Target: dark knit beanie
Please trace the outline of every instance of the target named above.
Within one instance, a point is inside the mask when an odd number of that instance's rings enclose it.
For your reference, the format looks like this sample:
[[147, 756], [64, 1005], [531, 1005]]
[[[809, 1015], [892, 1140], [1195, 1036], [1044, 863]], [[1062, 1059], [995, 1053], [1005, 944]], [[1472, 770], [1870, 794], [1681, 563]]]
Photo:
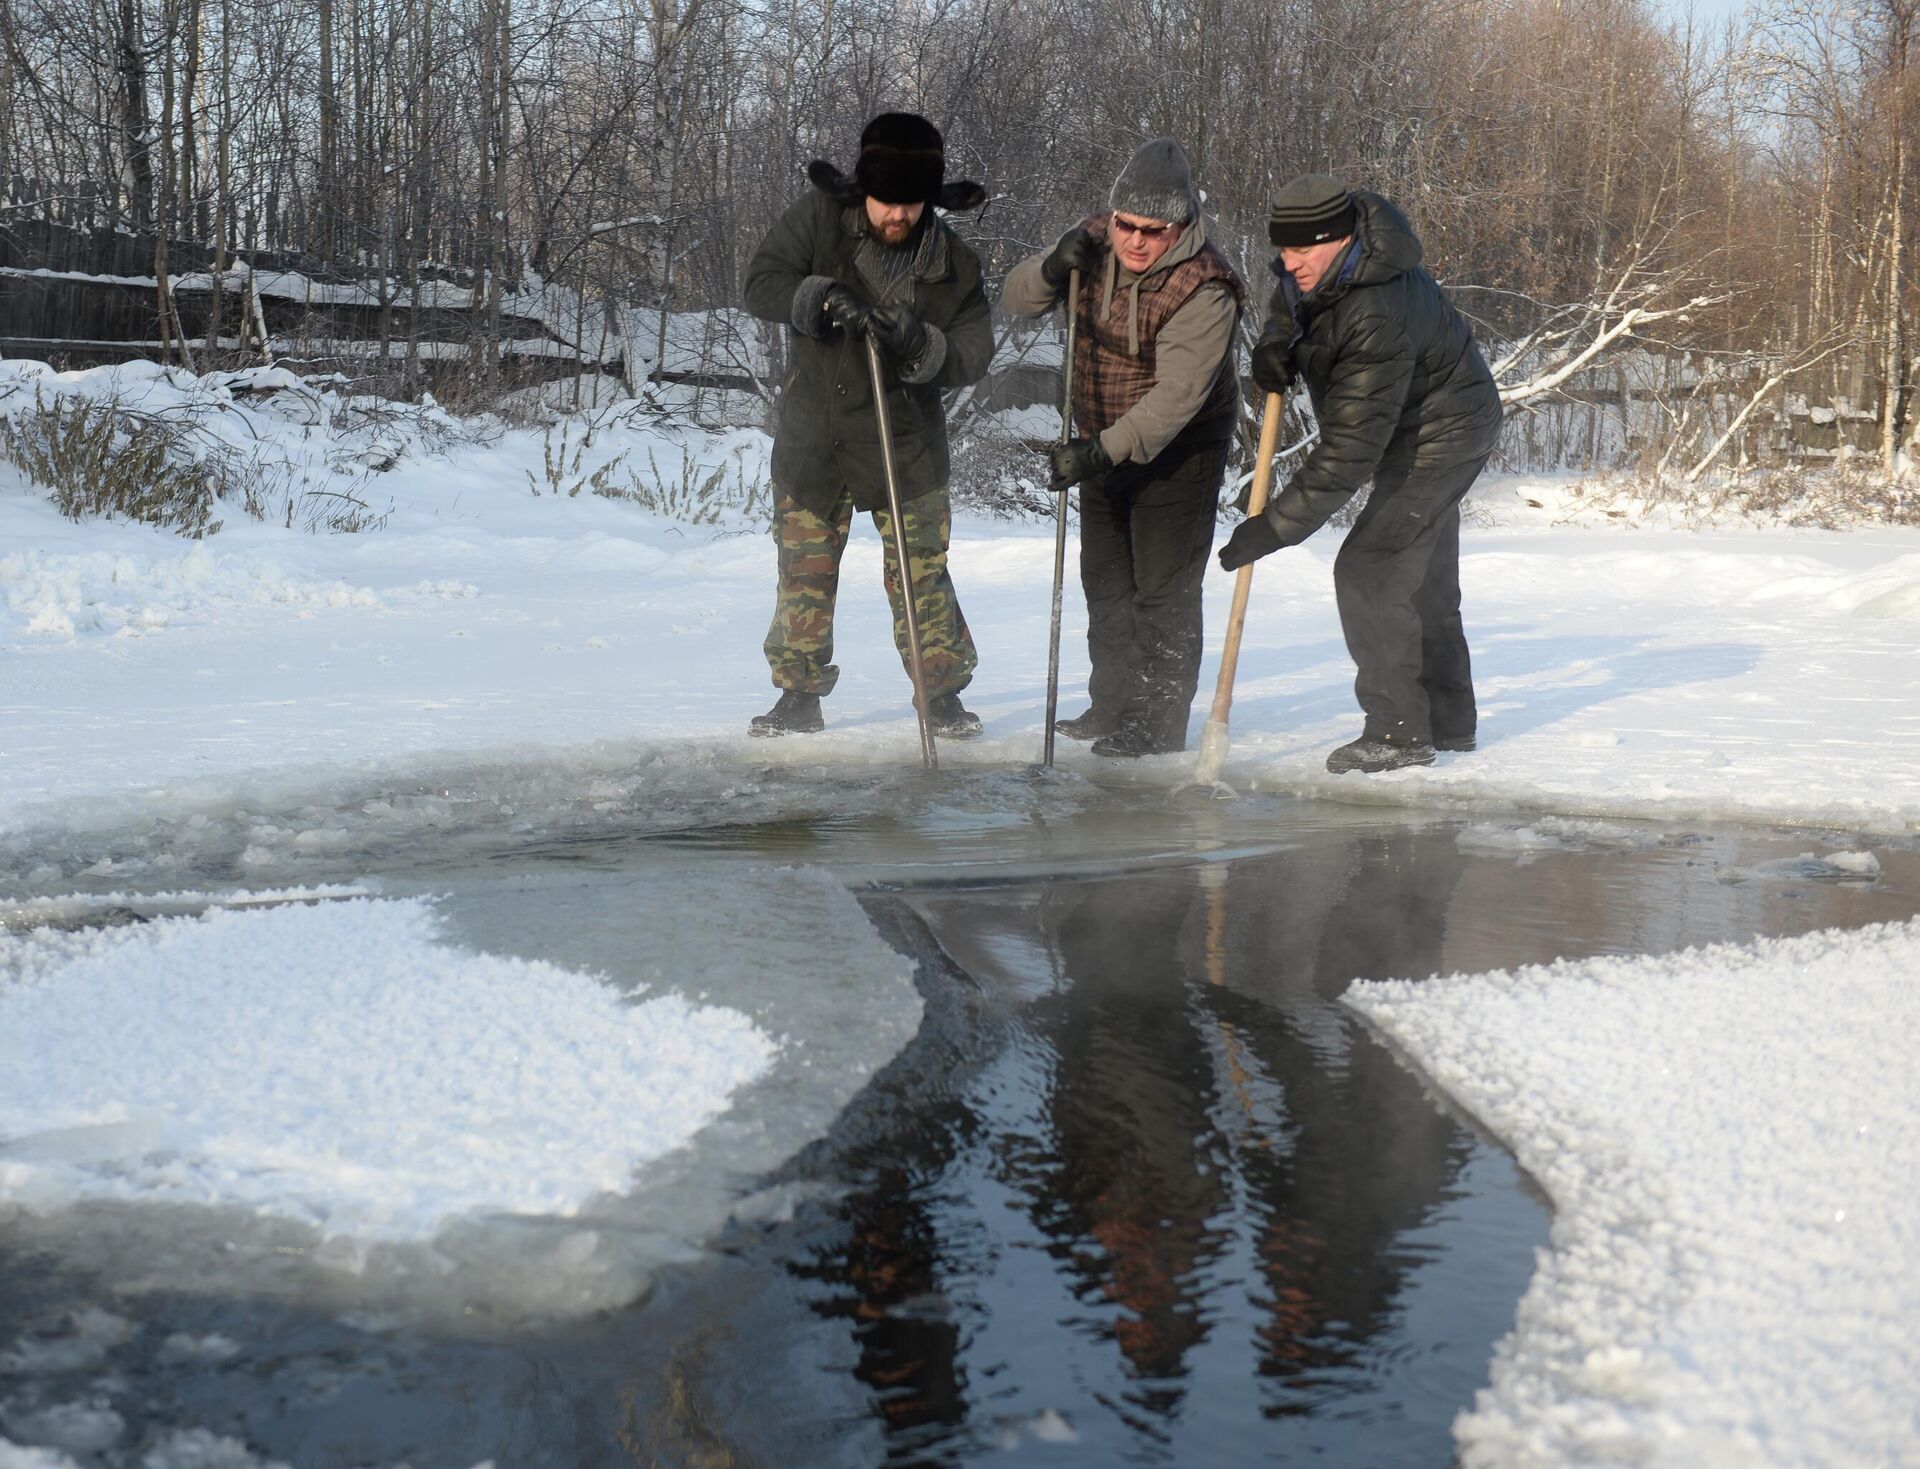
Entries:
[[1270, 208], [1269, 235], [1274, 248], [1303, 248], [1351, 236], [1355, 230], [1356, 212], [1352, 194], [1344, 183], [1327, 175], [1310, 174], [1297, 177], [1281, 187]]
[[1109, 209], [1143, 218], [1182, 224], [1198, 216], [1201, 208], [1186, 155], [1174, 140], [1162, 137], [1149, 140], [1139, 148], [1117, 178], [1110, 193]]
[[928, 119], [913, 113], [889, 112], [876, 116], [864, 128], [854, 175], [861, 192], [888, 205], [933, 202], [941, 193], [945, 166], [942, 134]]

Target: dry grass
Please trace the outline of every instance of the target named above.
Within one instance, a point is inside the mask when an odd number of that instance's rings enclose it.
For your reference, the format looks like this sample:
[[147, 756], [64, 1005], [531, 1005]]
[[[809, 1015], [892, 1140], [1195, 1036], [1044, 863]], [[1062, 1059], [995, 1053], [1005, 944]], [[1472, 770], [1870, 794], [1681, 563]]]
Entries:
[[317, 485], [310, 470], [226, 443], [190, 421], [142, 412], [110, 399], [46, 398], [36, 386], [33, 406], [0, 415], [0, 457], [18, 468], [29, 481], [49, 491], [61, 513], [74, 521], [117, 516], [199, 540], [222, 528], [216, 513], [223, 504], [237, 505], [248, 517], [310, 532], [357, 533], [380, 528], [390, 512], [375, 512], [360, 493], [365, 475], [343, 486], [334, 473]]
[[61, 398], [48, 401], [36, 388], [33, 408], [0, 418], [0, 453], [36, 484], [49, 490], [62, 514], [75, 521], [117, 515], [198, 539], [220, 528], [214, 514], [223, 485], [219, 465], [197, 456], [180, 426], [134, 412], [109, 401]]

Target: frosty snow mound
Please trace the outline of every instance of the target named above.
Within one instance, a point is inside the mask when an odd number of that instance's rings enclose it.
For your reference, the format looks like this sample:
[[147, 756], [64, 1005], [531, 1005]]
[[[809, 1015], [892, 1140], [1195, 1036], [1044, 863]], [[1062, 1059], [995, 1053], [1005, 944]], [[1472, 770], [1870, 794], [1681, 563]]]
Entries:
[[192, 917], [76, 934], [0, 935], [0, 1201], [42, 1208], [97, 1197], [233, 1206], [367, 1239], [426, 1240], [451, 1218], [481, 1211], [569, 1217], [597, 1195], [622, 1191], [639, 1166], [680, 1146], [726, 1108], [732, 1093], [768, 1069], [777, 1047], [742, 1014], [665, 995], [635, 1003], [602, 981], [549, 964], [464, 952], [440, 943], [433, 911], [421, 901], [357, 901]]
[[1477, 1402], [1454, 1428], [1467, 1469], [1603, 1464], [1816, 1466], [1828, 1469], [1920, 1462], [1920, 1086], [1912, 1039], [1920, 1030], [1920, 922], [1640, 958], [1607, 958], [1448, 979], [1355, 984], [1346, 999], [1409, 1053], [1435, 1082], [1507, 1142], [1555, 1203], [1552, 1240]]

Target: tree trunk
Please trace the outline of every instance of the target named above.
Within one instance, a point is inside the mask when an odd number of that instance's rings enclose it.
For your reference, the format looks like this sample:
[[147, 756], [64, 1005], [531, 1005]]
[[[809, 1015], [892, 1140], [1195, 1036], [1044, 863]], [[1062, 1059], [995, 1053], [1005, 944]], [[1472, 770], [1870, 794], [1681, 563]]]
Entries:
[[125, 153], [123, 163], [131, 197], [131, 211], [136, 228], [154, 226], [153, 174], [146, 102], [147, 81], [138, 0], [120, 0], [116, 65], [120, 79], [121, 132]]
[[1896, 110], [1890, 234], [1887, 269], [1886, 312], [1880, 446], [1883, 467], [1890, 476], [1896, 471], [1902, 438], [1900, 421], [1905, 360], [1902, 303], [1905, 182], [1907, 143], [1899, 114]]
[[[207, 346], [210, 359], [218, 352], [223, 313], [225, 274], [230, 266], [228, 239], [231, 228], [231, 136], [233, 128], [232, 91], [232, 0], [220, 0], [219, 126], [212, 159], [215, 174], [212, 222], [212, 267]], [[244, 342], [244, 328], [236, 335]]]
[[335, 213], [337, 196], [338, 136], [339, 123], [334, 61], [334, 0], [317, 0], [319, 88], [318, 107], [319, 132], [316, 180], [317, 228], [316, 253], [328, 261], [334, 257]]

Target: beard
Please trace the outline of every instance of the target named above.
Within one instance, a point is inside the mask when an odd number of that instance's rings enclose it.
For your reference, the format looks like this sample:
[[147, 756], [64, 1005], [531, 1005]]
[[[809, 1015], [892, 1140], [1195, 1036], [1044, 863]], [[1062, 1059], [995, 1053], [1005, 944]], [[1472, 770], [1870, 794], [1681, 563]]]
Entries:
[[898, 223], [876, 224], [869, 220], [869, 234], [877, 243], [890, 248], [896, 248], [905, 244], [913, 232], [917, 221], [911, 222], [903, 221]]

